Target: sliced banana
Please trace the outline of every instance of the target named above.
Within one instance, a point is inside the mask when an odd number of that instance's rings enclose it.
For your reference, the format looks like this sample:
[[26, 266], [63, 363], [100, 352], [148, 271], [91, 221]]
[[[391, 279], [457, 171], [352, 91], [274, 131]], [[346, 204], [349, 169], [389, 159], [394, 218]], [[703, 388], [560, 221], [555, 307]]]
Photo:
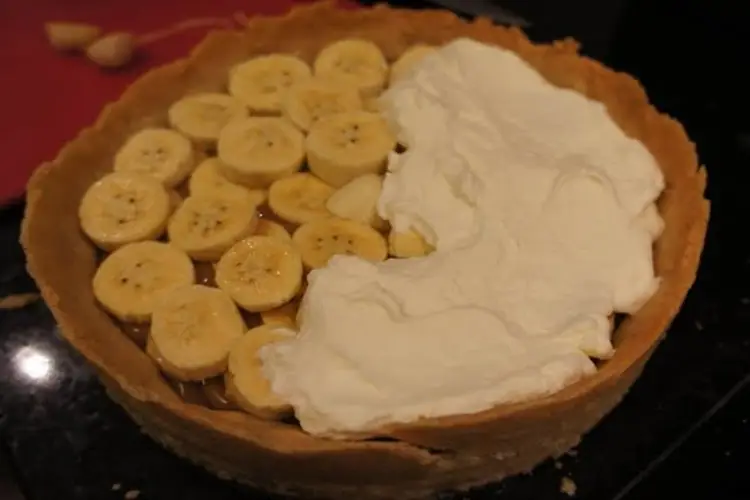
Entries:
[[364, 101], [363, 106], [363, 110], [373, 113], [380, 113], [382, 110], [380, 104], [380, 100], [379, 102], [380, 95], [376, 95], [368, 98]]
[[133, 173], [118, 172], [109, 174], [92, 185], [85, 193], [79, 206], [79, 217], [82, 229], [87, 236], [100, 248], [110, 251], [128, 243], [158, 238], [164, 232], [171, 209], [169, 194], [162, 184], [153, 178]]
[[255, 235], [268, 236], [277, 239], [286, 243], [292, 243], [291, 235], [284, 226], [274, 221], [263, 218], [260, 218], [255, 230]]
[[308, 64], [296, 56], [281, 54], [260, 56], [240, 64], [230, 70], [229, 92], [243, 102], [253, 111], [258, 113], [279, 114], [281, 110], [281, 101], [288, 88], [298, 82], [311, 78], [312, 72]]
[[324, 267], [332, 256], [338, 254], [355, 255], [374, 262], [386, 260], [388, 252], [388, 247], [384, 237], [370, 226], [354, 221], [333, 217], [326, 219], [316, 220], [302, 225], [293, 234], [293, 242], [300, 252], [303, 262], [307, 268], [314, 269]]
[[431, 253], [434, 249], [420, 234], [413, 230], [402, 232], [398, 232], [391, 230], [388, 236], [388, 248], [391, 255], [398, 258], [405, 258], [422, 257]]
[[387, 224], [379, 215], [377, 211], [377, 205], [382, 189], [383, 181], [382, 177], [376, 174], [367, 174], [358, 177], [346, 184], [331, 195], [326, 204], [327, 209], [333, 214], [341, 218], [353, 220], [369, 225], [378, 230], [383, 230], [387, 229]]
[[278, 326], [296, 330], [297, 326], [296, 319], [299, 303], [296, 299], [277, 308], [261, 312], [261, 319], [265, 325]]
[[222, 128], [232, 121], [249, 116], [249, 111], [242, 101], [228, 94], [214, 93], [201, 93], [188, 96], [174, 103], [168, 110], [168, 119], [172, 127], [201, 146], [214, 146]]
[[160, 299], [154, 309], [147, 347], [147, 351], [165, 372], [173, 378], [182, 381], [199, 381], [222, 374], [226, 370], [228, 357], [232, 345], [245, 334], [246, 327], [236, 306], [228, 294], [219, 289], [200, 285], [190, 285], [176, 289]]
[[95, 273], [93, 280], [93, 292], [95, 297], [106, 310], [124, 322], [144, 323], [150, 321], [154, 306], [160, 295], [195, 282], [195, 270], [192, 262], [186, 254], [172, 245], [160, 242], [146, 241], [123, 246], [105, 258]]
[[119, 172], [131, 172], [144, 174], [154, 177], [169, 187], [173, 187], [181, 183], [191, 172], [195, 163], [195, 155], [190, 140], [174, 130], [158, 128], [149, 128], [141, 131], [130, 137], [117, 153], [114, 160], [114, 171]]
[[246, 198], [228, 197], [215, 194], [190, 196], [186, 198], [170, 219], [167, 229], [168, 235], [171, 243], [184, 251], [194, 259], [201, 261], [210, 261], [219, 259], [224, 252], [237, 242], [254, 231], [258, 220], [256, 206]]
[[370, 173], [382, 173], [386, 167], [388, 155], [396, 147], [396, 139], [389, 129], [385, 120], [377, 114], [364, 111], [353, 111], [325, 117], [319, 120], [312, 127], [305, 143], [308, 156], [308, 163], [310, 170], [324, 181], [335, 187], [340, 187], [359, 176]]
[[290, 301], [298, 292], [302, 283], [303, 268], [299, 252], [291, 245], [275, 238], [267, 236], [252, 236], [237, 243], [224, 254], [216, 265], [215, 281], [219, 287], [227, 292], [241, 308], [251, 312], [260, 312], [278, 307]]
[[327, 199], [335, 192], [333, 188], [309, 173], [298, 173], [276, 181], [269, 190], [268, 202], [272, 211], [280, 218], [296, 224], [300, 224], [331, 215], [326, 206]]
[[303, 131], [309, 130], [313, 123], [325, 116], [348, 111], [359, 110], [363, 108], [363, 102], [356, 88], [320, 78], [312, 78], [292, 86], [287, 93], [282, 102], [283, 114], [295, 125]]
[[265, 377], [262, 370], [262, 363], [258, 355], [261, 348], [271, 343], [290, 339], [292, 336], [284, 330], [267, 326], [260, 326], [250, 330], [240, 339], [235, 343], [229, 355], [227, 371], [225, 375], [226, 396], [238, 406], [249, 413], [265, 419], [277, 419], [292, 413], [292, 407], [277, 396], [272, 390], [269, 382]]
[[324, 48], [318, 55], [314, 63], [314, 68], [316, 76], [333, 79], [357, 88], [363, 97], [371, 96], [381, 92], [386, 83], [388, 72], [388, 64], [384, 55], [377, 45], [370, 41], [359, 39], [348, 39], [335, 42]]
[[391, 86], [408, 74], [412, 67], [422, 60], [425, 57], [435, 52], [437, 48], [433, 46], [422, 44], [418, 44], [407, 49], [391, 67], [389, 82]]
[[230, 123], [221, 132], [218, 143], [218, 156], [224, 166], [223, 172], [230, 181], [238, 183], [250, 188], [265, 188], [278, 179], [298, 171], [305, 158], [303, 134], [285, 118], [275, 117], [252, 117], [247, 119]]
[[235, 196], [244, 197], [248, 197], [253, 204], [258, 206], [264, 203], [267, 199], [267, 190], [261, 189], [249, 189], [234, 183], [228, 180], [223, 173], [221, 162], [216, 158], [208, 158], [199, 164], [189, 179], [188, 186], [191, 195], [202, 195], [215, 194], [228, 197]]

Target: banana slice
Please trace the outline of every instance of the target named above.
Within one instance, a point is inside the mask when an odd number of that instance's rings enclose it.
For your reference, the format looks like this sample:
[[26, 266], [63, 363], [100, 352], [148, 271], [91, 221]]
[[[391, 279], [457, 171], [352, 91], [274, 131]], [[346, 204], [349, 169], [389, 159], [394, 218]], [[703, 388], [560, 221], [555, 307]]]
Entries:
[[250, 330], [239, 340], [235, 343], [229, 355], [227, 371], [225, 375], [226, 396], [244, 411], [265, 419], [276, 419], [291, 414], [293, 408], [281, 399], [272, 391], [270, 383], [265, 377], [262, 371], [262, 363], [258, 355], [260, 349], [271, 343], [290, 339], [293, 336], [282, 329], [265, 326], [260, 326]]
[[399, 258], [405, 258], [422, 257], [431, 253], [434, 249], [420, 234], [413, 230], [398, 233], [392, 229], [388, 236], [388, 243], [389, 253], [393, 256]]
[[364, 101], [363, 106], [363, 110], [373, 113], [380, 113], [382, 110], [380, 104], [380, 100], [379, 102], [380, 95], [376, 95], [368, 98]]
[[387, 257], [388, 251], [387, 243], [382, 235], [369, 226], [355, 221], [332, 217], [327, 219], [316, 220], [302, 225], [293, 234], [293, 242], [300, 251], [304, 265], [311, 269], [324, 267], [332, 256], [337, 254], [356, 255], [371, 261], [383, 261]]
[[286, 243], [292, 243], [291, 235], [281, 224], [261, 217], [258, 221], [255, 231], [255, 235], [268, 236], [277, 239]]
[[244, 118], [249, 115], [249, 111], [242, 101], [230, 95], [218, 93], [201, 93], [188, 96], [174, 103], [168, 111], [168, 119], [172, 127], [201, 146], [208, 147], [215, 145], [222, 128], [231, 121]]
[[302, 283], [303, 268], [299, 253], [292, 245], [268, 236], [252, 236], [237, 243], [223, 255], [216, 266], [215, 280], [218, 287], [224, 290], [244, 309], [251, 312], [260, 312], [278, 307], [290, 301], [298, 292]]
[[218, 260], [224, 252], [237, 242], [254, 231], [258, 219], [255, 205], [248, 198], [226, 197], [215, 194], [192, 196], [185, 199], [169, 221], [167, 231], [171, 243], [184, 251], [193, 258], [200, 261]]
[[131, 172], [144, 174], [154, 177], [169, 187], [177, 186], [189, 175], [195, 165], [195, 157], [191, 142], [186, 137], [175, 131], [169, 129], [149, 128], [141, 131], [130, 137], [117, 153], [114, 160], [114, 171], [119, 172]]
[[288, 328], [294, 330], [297, 328], [296, 319], [299, 303], [296, 299], [277, 308], [259, 313], [264, 324], [271, 326], [278, 326]]
[[304, 135], [286, 119], [278, 117], [252, 117], [247, 119], [230, 123], [221, 132], [218, 143], [218, 156], [224, 167], [222, 171], [229, 180], [251, 188], [265, 188], [278, 179], [298, 171], [304, 160]]
[[244, 197], [248, 197], [253, 204], [258, 206], [266, 202], [267, 196], [267, 191], [262, 189], [248, 189], [244, 187], [233, 183], [224, 176], [221, 162], [215, 158], [209, 158], [199, 164], [192, 174], [188, 182], [189, 191], [191, 195], [206, 195], [215, 194], [228, 197], [235, 196]]
[[236, 306], [228, 294], [221, 290], [201, 285], [188, 285], [174, 290], [160, 299], [154, 309], [147, 347], [147, 352], [159, 365], [162, 370], [173, 378], [182, 381], [199, 381], [222, 374], [226, 370], [227, 360], [231, 347], [246, 332], [246, 327]]
[[282, 110], [284, 115], [301, 130], [306, 131], [320, 118], [334, 114], [349, 111], [359, 110], [363, 108], [363, 102], [356, 88], [339, 84], [334, 81], [329, 81], [319, 78], [314, 78], [297, 84], [291, 87], [282, 101]]
[[388, 72], [388, 64], [382, 52], [377, 45], [370, 41], [359, 39], [348, 39], [335, 42], [324, 48], [318, 55], [314, 63], [314, 68], [316, 76], [333, 79], [357, 88], [363, 97], [375, 95], [382, 91], [386, 83]]
[[386, 121], [377, 114], [364, 111], [352, 111], [322, 118], [315, 123], [306, 139], [309, 169], [324, 181], [335, 187], [340, 187], [357, 177], [369, 173], [380, 173], [386, 169], [388, 154], [396, 147], [396, 139], [389, 129]]
[[150, 321], [154, 306], [159, 296], [195, 282], [195, 271], [191, 260], [185, 253], [171, 245], [164, 243], [147, 241], [130, 244], [122, 247], [106, 257], [97, 270], [93, 279], [93, 292], [95, 297], [106, 310], [116, 317], [125, 322], [145, 323]]
[[281, 101], [288, 88], [298, 82], [311, 78], [312, 74], [311, 70], [307, 63], [292, 55], [277, 54], [258, 57], [240, 64], [230, 70], [229, 92], [243, 102], [253, 111], [258, 113], [277, 114], [281, 113]]
[[391, 86], [408, 74], [412, 67], [422, 60], [425, 57], [435, 52], [437, 48], [433, 46], [422, 44], [418, 44], [407, 49], [391, 67], [389, 83]]
[[379, 215], [377, 211], [377, 204], [382, 190], [383, 180], [381, 176], [374, 174], [366, 174], [351, 181], [333, 193], [326, 203], [327, 209], [333, 214], [341, 218], [348, 219], [367, 224], [378, 230], [383, 230], [387, 229], [387, 224]]
[[327, 199], [335, 192], [333, 188], [309, 173], [299, 173], [276, 181], [269, 190], [269, 197], [268, 202], [271, 209], [277, 216], [285, 220], [296, 224], [300, 224], [331, 215], [326, 206]]
[[170, 197], [163, 185], [154, 179], [137, 173], [110, 173], [92, 185], [85, 193], [79, 206], [79, 217], [82, 229], [87, 236], [98, 246], [106, 251], [110, 251], [128, 243], [158, 238], [164, 232], [171, 209]]

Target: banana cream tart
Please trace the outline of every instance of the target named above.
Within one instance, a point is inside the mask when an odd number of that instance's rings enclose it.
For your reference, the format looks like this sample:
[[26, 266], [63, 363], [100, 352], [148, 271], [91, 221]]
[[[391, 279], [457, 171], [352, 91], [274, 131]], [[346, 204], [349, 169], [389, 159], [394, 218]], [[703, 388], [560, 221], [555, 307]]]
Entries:
[[612, 356], [610, 315], [635, 312], [659, 286], [652, 260], [652, 242], [659, 235], [661, 220], [654, 204], [665, 184], [655, 160], [642, 143], [628, 137], [611, 120], [603, 105], [572, 91], [555, 88], [512, 52], [465, 39], [427, 53], [380, 98], [381, 108], [407, 151], [391, 154], [378, 205], [378, 215], [389, 222], [396, 233], [415, 232], [436, 250], [428, 256], [382, 262], [338, 255], [313, 272], [298, 316], [300, 336], [263, 349], [264, 369], [276, 393], [291, 403], [305, 431], [330, 436], [372, 430], [389, 423], [484, 410], [494, 405], [550, 393], [596, 370], [591, 357], [603, 359]]
[[93, 291], [101, 306], [120, 321], [185, 398], [223, 409], [237, 408], [269, 420], [294, 414], [306, 432], [331, 438], [370, 432], [388, 424], [477, 411], [554, 392], [596, 370], [594, 360], [612, 357], [612, 315], [635, 312], [657, 289], [651, 247], [663, 226], [655, 202], [665, 184], [662, 174], [648, 149], [615, 126], [602, 104], [550, 84], [513, 52], [461, 38], [442, 47], [416, 45], [402, 55], [389, 74], [385, 57], [373, 42], [350, 38], [330, 44], [320, 52], [312, 67], [293, 55], [264, 55], [238, 64], [230, 71], [228, 93], [198, 93], [176, 101], [168, 110], [170, 128], [146, 128], [131, 136], [113, 158], [113, 170], [88, 189], [78, 209], [83, 232], [108, 254], [93, 278]]
[[314, 498], [403, 499], [432, 498], [437, 491], [464, 489], [528, 471], [547, 458], [562, 455], [619, 403], [638, 376], [677, 312], [695, 278], [707, 225], [706, 176], [681, 125], [652, 107], [638, 81], [579, 55], [573, 40], [534, 45], [519, 30], [497, 26], [482, 18], [468, 23], [445, 11], [378, 8], [343, 10], [323, 0], [279, 17], [253, 17], [246, 30], [214, 31], [188, 57], [146, 73], [53, 160], [38, 169], [29, 184], [22, 238], [30, 269], [65, 338], [89, 361], [109, 393], [152, 438], [219, 475], [276, 492]]

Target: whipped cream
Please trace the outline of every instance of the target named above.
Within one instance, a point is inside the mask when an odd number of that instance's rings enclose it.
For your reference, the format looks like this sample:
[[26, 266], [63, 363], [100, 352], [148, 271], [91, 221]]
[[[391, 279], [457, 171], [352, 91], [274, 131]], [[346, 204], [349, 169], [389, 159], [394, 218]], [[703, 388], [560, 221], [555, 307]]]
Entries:
[[292, 404], [303, 428], [312, 434], [335, 437], [374, 429], [384, 424], [445, 415], [476, 412], [498, 405], [552, 393], [596, 370], [591, 358], [611, 357], [611, 313], [636, 311], [659, 287], [653, 270], [652, 243], [663, 227], [654, 203], [665, 183], [654, 159], [641, 142], [627, 137], [609, 117], [604, 106], [575, 92], [554, 87], [514, 53], [461, 38], [424, 59], [381, 98], [385, 114], [408, 151], [391, 156], [378, 209], [397, 231], [417, 230], [437, 249], [427, 257], [372, 263], [353, 256], [334, 256], [326, 267], [309, 273], [309, 285], [299, 312], [300, 334], [293, 340], [268, 346], [260, 354], [273, 391]]

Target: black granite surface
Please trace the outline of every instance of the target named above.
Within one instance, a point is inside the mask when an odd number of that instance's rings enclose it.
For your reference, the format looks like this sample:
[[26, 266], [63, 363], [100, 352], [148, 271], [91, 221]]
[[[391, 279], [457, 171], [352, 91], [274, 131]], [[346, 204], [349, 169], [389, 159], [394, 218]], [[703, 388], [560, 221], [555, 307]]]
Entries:
[[[750, 482], [746, 481], [750, 439], [750, 257], [746, 235], [750, 205], [747, 170], [750, 166], [750, 104], [743, 52], [749, 38], [728, 2], [649, 2], [630, 0], [619, 15], [619, 29], [606, 38], [611, 42], [594, 50], [612, 66], [635, 74], [644, 82], [655, 105], [683, 121], [709, 171], [708, 197], [712, 200], [712, 220], [698, 280], [667, 337], [624, 402], [582, 441], [576, 451], [558, 461], [542, 464], [535, 472], [459, 496], [445, 494], [443, 498], [514, 500], [568, 498], [559, 488], [564, 477], [573, 480], [580, 500], [643, 500], [686, 497], [729, 500], [750, 499]], [[140, 432], [117, 406], [110, 402], [85, 363], [61, 340], [47, 307], [37, 302], [17, 311], [0, 311], [0, 500], [92, 499], [203, 500], [263, 499], [269, 496], [220, 481], [167, 453]], [[35, 290], [25, 271], [23, 255], [17, 241], [22, 204], [0, 210], [0, 296]], [[567, 20], [556, 11], [556, 19], [532, 19], [531, 34], [542, 39], [550, 34], [533, 30], [554, 24], [558, 33], [575, 35], [581, 19]], [[581, 11], [568, 13], [573, 16], [586, 15]], [[21, 493], [12, 491], [14, 481]]]

